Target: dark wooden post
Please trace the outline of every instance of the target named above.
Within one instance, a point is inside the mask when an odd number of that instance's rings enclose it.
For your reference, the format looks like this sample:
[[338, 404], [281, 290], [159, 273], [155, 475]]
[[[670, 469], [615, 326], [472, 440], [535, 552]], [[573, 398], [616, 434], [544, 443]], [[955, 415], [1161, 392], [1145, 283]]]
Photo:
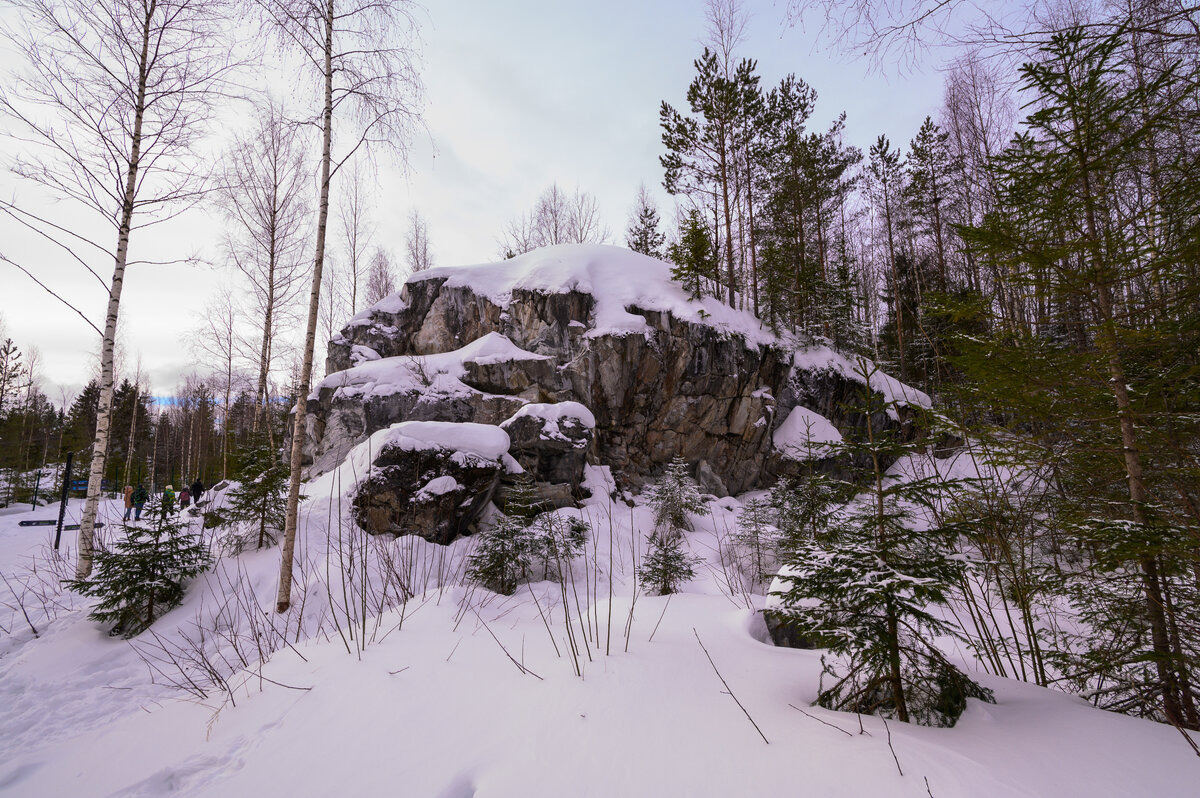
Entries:
[[67, 503], [71, 476], [71, 469], [73, 458], [73, 451], [68, 451], [63, 471], [59, 513], [58, 517], [54, 547], [56, 552], [59, 547]]

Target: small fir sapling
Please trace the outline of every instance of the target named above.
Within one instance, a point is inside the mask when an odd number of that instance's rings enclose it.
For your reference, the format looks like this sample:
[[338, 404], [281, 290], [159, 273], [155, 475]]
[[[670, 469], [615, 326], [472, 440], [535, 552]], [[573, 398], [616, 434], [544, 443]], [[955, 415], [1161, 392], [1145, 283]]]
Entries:
[[669, 463], [663, 476], [651, 490], [649, 502], [655, 513], [654, 521], [656, 530], [665, 528], [677, 532], [685, 531], [690, 529], [689, 515], [706, 513], [706, 508], [702, 500], [698, 484], [691, 476], [687, 463], [677, 455]]
[[649, 548], [638, 570], [638, 578], [644, 586], [648, 595], [667, 595], [677, 592], [680, 586], [692, 580], [695, 576], [695, 567], [700, 559], [684, 551], [682, 534], [668, 530], [657, 530], [648, 538]]
[[810, 467], [802, 476], [781, 478], [773, 487], [768, 501], [772, 512], [774, 525], [778, 530], [776, 541], [776, 553], [780, 560], [789, 559], [804, 541], [822, 538], [828, 531], [839, 496], [846, 493], [846, 485]]
[[[866, 463], [859, 476], [867, 488], [841, 512], [828, 516], [828, 528], [820, 534], [800, 537], [785, 563], [787, 583], [776, 593], [782, 613], [799, 635], [827, 649], [833, 656], [826, 660], [818, 703], [830, 709], [876, 714], [922, 725], [953, 726], [969, 698], [991, 701], [991, 695], [948, 661], [932, 641], [939, 636], [960, 637], [959, 628], [929, 611], [932, 606], [943, 605], [962, 578], [965, 561], [954, 553], [959, 532], [955, 525], [937, 522], [938, 514], [930, 511], [939, 497], [954, 489], [953, 483], [933, 477], [895, 479], [884, 475], [888, 464], [917, 451], [921, 444], [902, 440], [895, 430], [876, 430], [868, 423], [863, 431], [833, 447], [850, 463]], [[858, 409], [870, 417], [895, 405], [869, 393], [870, 406]], [[873, 370], [860, 363], [862, 383], [868, 385]]]
[[777, 542], [777, 531], [771, 524], [771, 508], [769, 503], [762, 499], [756, 498], [746, 502], [738, 516], [737, 525], [732, 538], [734, 543], [742, 547], [749, 557], [755, 580], [765, 580], [772, 572], [775, 559], [774, 552]]
[[158, 618], [183, 601], [186, 581], [202, 573], [210, 564], [210, 556], [200, 534], [191, 531], [188, 523], [163, 513], [159, 500], [154, 500], [147, 507], [146, 521], [125, 525], [126, 536], [116, 541], [112, 550], [96, 550], [95, 569], [91, 578], [66, 582], [69, 588], [87, 596], [100, 599], [88, 617], [98, 622], [113, 624], [111, 634], [132, 637], [146, 629]]
[[698, 558], [684, 551], [683, 531], [690, 528], [688, 515], [706, 511], [697, 484], [690, 474], [686, 462], [677, 455], [672, 460], [663, 476], [651, 491], [650, 503], [655, 515], [655, 529], [648, 539], [648, 551], [638, 571], [638, 576], [648, 593], [665, 595], [676, 592], [681, 585], [693, 579]]
[[521, 581], [527, 578], [538, 548], [532, 523], [536, 510], [532, 481], [527, 475], [522, 474], [511, 484], [504, 502], [504, 510], [490, 527], [483, 532], [467, 560], [467, 578], [503, 595], [511, 595]]
[[285, 523], [289, 469], [263, 436], [258, 436], [242, 453], [242, 464], [234, 476], [238, 483], [227, 494], [227, 505], [220, 514], [221, 520], [229, 529], [222, 542], [230, 553], [237, 554], [249, 548], [261, 549], [274, 544]]
[[532, 527], [535, 555], [542, 560], [544, 579], [548, 579], [564, 565], [583, 554], [591, 527], [586, 521], [575, 517], [564, 518], [555, 512], [541, 514], [535, 521]]

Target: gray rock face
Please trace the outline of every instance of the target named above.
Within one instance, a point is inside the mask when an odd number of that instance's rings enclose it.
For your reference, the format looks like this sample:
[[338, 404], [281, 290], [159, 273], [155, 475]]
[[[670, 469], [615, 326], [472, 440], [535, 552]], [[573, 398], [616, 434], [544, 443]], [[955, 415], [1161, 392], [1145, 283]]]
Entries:
[[[706, 490], [723, 496], [770, 485], [778, 475], [795, 472], [797, 463], [782, 456], [773, 445], [772, 434], [793, 407], [804, 406], [827, 417], [844, 433], [871, 423], [877, 430], [898, 422], [881, 413], [869, 416], [844, 409], [860, 403], [866, 387], [835, 368], [795, 369], [791, 351], [779, 345], [762, 345], [701, 322], [680, 320], [670, 313], [626, 305], [625, 310], [646, 320], [644, 333], [588, 333], [596, 325], [594, 296], [577, 290], [554, 293], [515, 287], [501, 305], [463, 285], [447, 285], [447, 277], [438, 275], [407, 282], [400, 297], [359, 316], [329, 344], [328, 373], [343, 373], [365, 358], [431, 357], [461, 348], [496, 332], [526, 353], [519, 358], [489, 358], [463, 364], [464, 371], [451, 391], [437, 385], [390, 394], [322, 389], [307, 403], [311, 421], [305, 451], [318, 471], [332, 467], [350, 446], [375, 430], [400, 420], [426, 419], [504, 424], [513, 441], [512, 454], [543, 483], [577, 487], [584, 459], [608, 465], [624, 484], [638, 486], [655, 477], [676, 454], [701, 468]], [[512, 419], [527, 403], [558, 403], [579, 402], [594, 414], [594, 430], [561, 429], [563, 440], [547, 439], [535, 419]]]
[[706, 460], [701, 460], [697, 466], [695, 479], [702, 490], [707, 493], [720, 497], [724, 497], [729, 495], [728, 491], [724, 483], [712, 470]]
[[[530, 404], [500, 425], [510, 436], [510, 453], [532, 477], [534, 481], [557, 485], [568, 485], [572, 491], [577, 491], [582, 477], [587, 454], [593, 440], [593, 430], [589, 417], [581, 418], [576, 415], [565, 415], [555, 418], [553, 412], [567, 403], [554, 404]], [[574, 404], [588, 416], [585, 408]]]

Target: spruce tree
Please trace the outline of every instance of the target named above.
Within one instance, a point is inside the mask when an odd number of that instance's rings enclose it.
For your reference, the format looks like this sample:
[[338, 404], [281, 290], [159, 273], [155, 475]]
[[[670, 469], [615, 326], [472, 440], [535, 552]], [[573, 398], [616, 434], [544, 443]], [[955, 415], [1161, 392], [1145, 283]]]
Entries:
[[654, 511], [654, 531], [648, 538], [648, 552], [637, 574], [649, 591], [664, 595], [675, 592], [680, 585], [694, 578], [694, 567], [700, 560], [684, 551], [683, 531], [690, 529], [688, 515], [705, 512], [705, 508], [697, 484], [690, 474], [687, 463], [678, 454], [669, 463], [663, 475], [650, 492], [649, 503]]
[[906, 166], [908, 177], [905, 193], [921, 232], [928, 236], [934, 250], [937, 279], [932, 287], [944, 292], [948, 286], [948, 248], [946, 224], [947, 200], [950, 193], [949, 184], [953, 177], [951, 158], [948, 144], [949, 134], [942, 129], [927, 116], [911, 143]]
[[809, 541], [823, 539], [830, 527], [832, 512], [839, 496], [847, 490], [845, 484], [816, 469], [809, 463], [800, 476], [781, 478], [772, 488], [768, 500], [778, 532], [776, 554], [782, 560], [791, 559], [802, 544]]
[[504, 503], [504, 510], [490, 527], [483, 531], [467, 560], [467, 578], [503, 595], [511, 595], [522, 580], [527, 579], [533, 559], [537, 555], [538, 545], [532, 522], [536, 513], [536, 502], [531, 478], [523, 473], [509, 487]]
[[532, 526], [532, 549], [536, 557], [542, 560], [544, 578], [548, 579], [553, 575], [568, 567], [570, 562], [584, 553], [588, 536], [591, 531], [590, 525], [584, 520], [574, 517], [565, 518], [554, 512], [547, 512], [537, 517]]
[[665, 530], [677, 534], [691, 528], [687, 517], [691, 514], [699, 514], [706, 511], [697, 483], [692, 477], [687, 463], [677, 454], [669, 463], [663, 475], [650, 491], [649, 502], [655, 513], [654, 521], [656, 530]]
[[670, 260], [675, 264], [671, 271], [672, 279], [682, 284], [692, 299], [699, 299], [705, 292], [706, 286], [717, 284], [717, 266], [712, 238], [706, 225], [698, 210], [693, 207], [681, 221], [678, 242], [670, 245], [668, 252]]
[[118, 540], [111, 551], [98, 549], [95, 553], [95, 570], [90, 578], [67, 582], [70, 589], [99, 600], [88, 617], [100, 623], [113, 624], [111, 633], [130, 638], [145, 630], [158, 618], [183, 601], [186, 581], [202, 573], [210, 564], [210, 556], [200, 534], [192, 532], [188, 524], [162, 512], [160, 504], [155, 499], [146, 508], [146, 521], [125, 525], [125, 537]]
[[887, 137], [881, 134], [869, 150], [870, 158], [867, 167], [870, 182], [872, 198], [883, 217], [886, 234], [887, 258], [889, 274], [887, 295], [890, 299], [893, 324], [889, 326], [895, 331], [896, 352], [900, 380], [907, 380], [907, 365], [904, 357], [906, 344], [902, 322], [904, 310], [901, 306], [903, 294], [900, 284], [900, 273], [897, 258], [899, 252], [896, 240], [903, 216], [904, 174], [901, 154], [898, 149], [893, 149]]
[[[1200, 645], [1190, 632], [1198, 575], [1195, 447], [1200, 407], [1200, 324], [1200, 283], [1194, 278], [1200, 199], [1194, 153], [1160, 147], [1177, 136], [1182, 102], [1196, 103], [1200, 89], [1193, 81], [1177, 79], [1174, 65], [1152, 76], [1125, 60], [1121, 30], [1108, 37], [1073, 29], [1054, 36], [1021, 72], [1031, 112], [1022, 131], [995, 162], [999, 206], [982, 224], [961, 230], [973, 253], [999, 275], [1004, 307], [998, 333], [988, 338], [962, 337], [956, 342], [976, 400], [1057, 455], [1051, 464], [1062, 500], [1053, 510], [1056, 524], [1088, 555], [1086, 571], [1068, 574], [1073, 605], [1096, 634], [1062, 639], [1054, 656], [1078, 688], [1096, 694], [1099, 705], [1200, 729]], [[1033, 324], [1017, 325], [1030, 306], [1038, 311]], [[1141, 199], [1148, 184], [1154, 201]]]
[[[930, 611], [933, 606], [946, 604], [951, 591], [961, 580], [963, 561], [954, 555], [959, 530], [950, 525], [931, 522], [916, 511], [932, 509], [940, 493], [953, 488], [934, 478], [889, 478], [884, 474], [889, 463], [917, 452], [922, 445], [905, 441], [897, 428], [878, 430], [868, 421], [863, 430], [832, 447], [851, 464], [863, 464], [858, 475], [867, 484], [864, 492], [832, 518], [824, 535], [798, 540], [786, 564], [789, 582], [777, 594], [784, 617], [800, 635], [830, 651], [817, 703], [827, 708], [893, 717], [901, 721], [940, 726], [952, 726], [965, 707], [968, 696], [991, 701], [990, 695], [952, 664], [932, 642], [936, 637], [960, 635], [957, 627]], [[865, 406], [857, 409], [868, 419], [896, 409], [895, 403], [867, 393]], [[860, 376], [867, 385], [874, 369], [860, 360]]]
[[759, 498], [747, 500], [738, 516], [736, 529], [733, 535], [733, 542], [744, 548], [750, 560], [755, 580], [766, 579], [772, 570], [778, 532], [770, 524], [771, 510], [769, 502]]
[[239, 553], [250, 547], [261, 549], [276, 542], [276, 536], [283, 530], [286, 514], [286, 493], [288, 484], [289, 470], [282, 460], [278, 451], [268, 443], [266, 435], [259, 433], [240, 454], [242, 463], [235, 474], [236, 483], [227, 493], [227, 504], [219, 513], [228, 530], [224, 543], [231, 553]]
[[638, 577], [648, 594], [659, 595], [666, 595], [677, 592], [681, 585], [693, 579], [695, 575], [695, 568], [700, 559], [684, 551], [684, 540], [682, 535], [668, 529], [658, 529], [648, 539], [648, 551], [638, 570]]
[[626, 244], [631, 250], [660, 260], [665, 257], [664, 244], [667, 236], [659, 230], [659, 214], [644, 187], [639, 190], [636, 204], [626, 234]]

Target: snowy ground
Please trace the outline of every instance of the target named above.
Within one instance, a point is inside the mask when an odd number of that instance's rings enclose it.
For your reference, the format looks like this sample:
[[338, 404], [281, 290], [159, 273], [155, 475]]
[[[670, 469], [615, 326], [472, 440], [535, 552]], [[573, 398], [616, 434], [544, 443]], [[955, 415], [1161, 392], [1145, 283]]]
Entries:
[[[764, 600], [721, 552], [739, 504], [730, 498], [716, 502], [687, 538], [692, 551], [707, 560], [700, 577], [671, 599], [640, 596], [632, 608], [634, 545], [649, 528], [649, 511], [606, 498], [600, 470], [589, 472], [599, 495], [579, 511], [596, 531], [566, 586], [540, 581], [506, 598], [458, 584], [468, 539], [443, 549], [417, 540], [371, 541], [342, 523], [346, 474], [337, 470], [308, 485], [297, 606], [284, 619], [272, 616], [279, 550], [243, 554], [192, 585], [186, 603], [155, 624], [159, 648], [145, 634], [134, 644], [107, 636], [55, 582], [74, 555], [58, 567], [45, 546], [53, 528], [17, 526], [20, 519], [53, 517], [50, 508], [0, 513], [0, 714], [0, 796], [269, 796], [390, 795], [438, 798], [530, 796], [1175, 796], [1200, 795], [1200, 762], [1173, 728], [1095, 710], [1077, 698], [1014, 681], [978, 676], [996, 695], [996, 706], [974, 702], [954, 729], [919, 728], [815, 708], [821, 653], [774, 648], [754, 610]], [[160, 662], [164, 652], [185, 653], [190, 649], [228, 663], [228, 691], [207, 687], [203, 698], [166, 685], [181, 673]], [[257, 644], [276, 650], [262, 667], [253, 653]], [[111, 525], [119, 511], [114, 502], [104, 507]], [[155, 684], [144, 658], [159, 664]], [[399, 602], [401, 582], [415, 594]], [[578, 641], [578, 658], [571, 655], [569, 633]]]

